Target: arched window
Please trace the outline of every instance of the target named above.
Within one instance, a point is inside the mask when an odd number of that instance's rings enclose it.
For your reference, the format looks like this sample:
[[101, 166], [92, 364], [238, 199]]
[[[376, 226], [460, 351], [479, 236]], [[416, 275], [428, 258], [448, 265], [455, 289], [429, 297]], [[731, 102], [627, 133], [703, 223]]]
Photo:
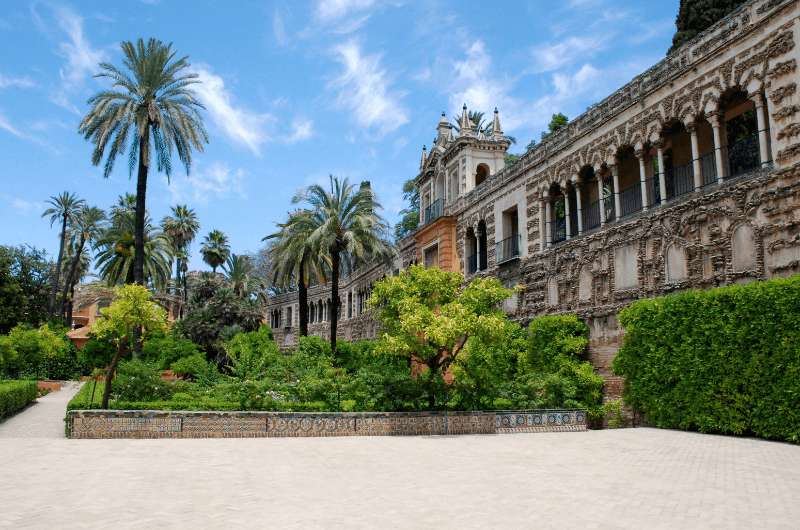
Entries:
[[477, 239], [472, 227], [468, 227], [466, 233], [465, 249], [466, 261], [466, 270], [467, 274], [474, 274], [477, 270]]
[[742, 89], [734, 89], [722, 95], [720, 105], [724, 118], [724, 127], [720, 128], [724, 137], [721, 141], [724, 146], [724, 161], [727, 165], [725, 175], [731, 177], [746, 173], [759, 167], [759, 137], [755, 105]]
[[479, 240], [478, 251], [478, 261], [477, 265], [479, 270], [486, 270], [488, 266], [487, 239], [487, 231], [485, 223], [482, 219], [478, 225], [478, 232], [477, 236]]
[[482, 163], [477, 166], [476, 170], [475, 179], [475, 185], [476, 187], [483, 183], [488, 177], [490, 173], [489, 167], [486, 164]]

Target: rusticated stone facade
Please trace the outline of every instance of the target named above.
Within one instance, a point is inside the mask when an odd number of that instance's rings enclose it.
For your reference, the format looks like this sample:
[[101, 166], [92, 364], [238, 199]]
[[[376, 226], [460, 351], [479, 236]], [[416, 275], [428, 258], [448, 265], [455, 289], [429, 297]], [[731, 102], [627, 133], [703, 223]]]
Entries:
[[[454, 243], [445, 240], [443, 247], [456, 257], [438, 262], [467, 275], [491, 275], [520, 290], [504, 307], [512, 317], [524, 324], [539, 315], [574, 311], [586, 319], [591, 328], [590, 357], [597, 370], [611, 381], [610, 365], [622, 335], [615, 317], [621, 308], [638, 299], [691, 288], [702, 288], [800, 273], [800, 101], [797, 90], [800, 31], [800, 3], [796, 0], [755, 0], [745, 4], [525, 153], [517, 162], [505, 167], [503, 158], [509, 145], [496, 110], [490, 127], [475, 131], [464, 110], [457, 135], [444, 118], [439, 122], [435, 144], [423, 154], [417, 183], [422, 201], [421, 226], [417, 234], [451, 233], [436, 229], [437, 224], [455, 225]], [[404, 241], [394, 269], [371, 269], [349, 280], [349, 285], [368, 285], [382, 275], [434, 256], [430, 237], [423, 242], [413, 236]], [[363, 337], [374, 331], [361, 319], [343, 318], [343, 336]]]
[[251, 412], [226, 412], [154, 411], [74, 410], [68, 412], [66, 420], [68, 438], [96, 439], [111, 438], [234, 438], [281, 437], [379, 436], [489, 434], [528, 432], [586, 431], [587, 417], [585, 410], [543, 410], [491, 412], [394, 412], [332, 413]]

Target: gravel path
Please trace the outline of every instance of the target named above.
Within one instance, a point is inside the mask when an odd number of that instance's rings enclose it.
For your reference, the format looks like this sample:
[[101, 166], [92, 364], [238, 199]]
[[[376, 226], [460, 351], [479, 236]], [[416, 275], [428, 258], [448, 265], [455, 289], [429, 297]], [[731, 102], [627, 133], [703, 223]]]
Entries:
[[797, 528], [800, 520], [800, 447], [786, 444], [645, 428], [583, 432], [441, 437], [391, 437], [145, 440], [67, 440], [63, 437], [63, 407], [74, 388], [51, 394], [0, 428], [0, 528], [333, 528], [682, 528]]

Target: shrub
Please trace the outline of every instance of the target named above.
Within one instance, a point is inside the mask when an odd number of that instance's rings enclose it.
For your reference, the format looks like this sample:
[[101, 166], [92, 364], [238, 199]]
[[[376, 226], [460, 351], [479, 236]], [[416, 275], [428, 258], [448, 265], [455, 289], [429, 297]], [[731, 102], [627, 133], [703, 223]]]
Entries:
[[2, 366], [3, 376], [11, 378], [34, 379], [70, 379], [76, 377], [79, 372], [76, 351], [61, 329], [53, 328], [47, 325], [43, 325], [38, 328], [32, 328], [20, 325], [11, 330], [5, 340], [0, 343], [0, 355], [4, 358]]
[[626, 330], [625, 340], [613, 364], [616, 373], [625, 377], [625, 402], [644, 413], [647, 421], [657, 426], [729, 434], [753, 434], [760, 437], [800, 442], [800, 344], [800, 276], [701, 291], [692, 291], [636, 302], [621, 312], [620, 321]]
[[181, 358], [171, 364], [170, 369], [174, 371], [176, 375], [183, 377], [188, 377], [205, 385], [208, 386], [218, 379], [219, 374], [214, 364], [207, 361], [203, 353], [198, 353], [191, 356]]
[[119, 400], [138, 401], [168, 399], [172, 393], [170, 385], [161, 379], [159, 371], [154, 367], [140, 360], [131, 360], [120, 364], [112, 384], [112, 394], [115, 399]]
[[233, 376], [242, 381], [263, 379], [268, 376], [268, 371], [275, 369], [282, 355], [273, 339], [272, 331], [267, 326], [261, 326], [257, 331], [240, 333], [234, 336], [224, 344], [224, 350], [230, 362], [229, 367]]
[[29, 403], [36, 399], [37, 395], [37, 386], [35, 381], [0, 381], [0, 419], [8, 417], [25, 407]]
[[101, 340], [94, 337], [90, 337], [83, 347], [77, 353], [78, 364], [84, 374], [89, 374], [94, 368], [103, 368], [108, 366], [116, 350], [114, 344], [107, 340]]
[[142, 352], [142, 359], [146, 361], [155, 363], [161, 369], [168, 369], [172, 364], [180, 359], [197, 355], [202, 353], [200, 347], [191, 341], [187, 339], [169, 334], [154, 336], [148, 339], [143, 343]]

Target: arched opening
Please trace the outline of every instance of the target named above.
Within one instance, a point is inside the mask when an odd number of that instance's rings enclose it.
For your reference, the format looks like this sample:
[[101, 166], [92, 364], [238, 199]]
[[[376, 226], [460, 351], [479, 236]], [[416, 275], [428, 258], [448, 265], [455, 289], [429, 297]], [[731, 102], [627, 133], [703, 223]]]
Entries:
[[582, 225], [584, 231], [592, 230], [600, 226], [600, 207], [598, 181], [593, 166], [584, 166], [579, 173], [579, 188], [577, 192], [581, 194], [582, 212]]
[[487, 239], [487, 231], [485, 223], [482, 219], [478, 225], [478, 270], [486, 270], [488, 266]]
[[615, 191], [619, 194], [620, 212], [622, 218], [642, 210], [642, 201], [641, 184], [639, 162], [633, 147], [629, 146], [624, 146], [617, 152], [618, 190]]
[[672, 199], [689, 193], [694, 190], [694, 175], [691, 150], [691, 138], [683, 123], [674, 119], [665, 126], [663, 132], [664, 150], [663, 154], [665, 170], [665, 176], [667, 199]]
[[576, 187], [571, 181], [566, 184], [565, 205], [565, 217], [568, 221], [566, 225], [567, 238], [575, 237], [578, 233], [578, 222], [577, 199], [577, 195], [578, 191]]
[[554, 244], [566, 240], [566, 217], [565, 196], [559, 184], [553, 184], [550, 189], [549, 194], [551, 205], [551, 217], [550, 221], [551, 241]]
[[727, 166], [725, 175], [731, 177], [743, 174], [758, 168], [760, 164], [759, 145], [759, 135], [755, 104], [742, 89], [738, 88], [726, 92], [720, 99], [720, 104], [724, 125], [721, 130], [724, 159]]
[[450, 173], [448, 178], [449, 182], [447, 187], [448, 201], [449, 202], [456, 200], [460, 193], [460, 190], [458, 174], [458, 168], [454, 168]]
[[701, 115], [696, 118], [695, 123], [695, 127], [697, 138], [701, 174], [700, 185], [704, 187], [717, 183], [717, 172], [715, 160], [713, 132], [712, 126], [705, 117]]
[[477, 166], [476, 170], [475, 179], [475, 185], [476, 187], [483, 183], [488, 177], [490, 173], [489, 167], [486, 164], [482, 163]]
[[478, 257], [477, 248], [477, 238], [472, 227], [468, 227], [466, 233], [465, 244], [466, 266], [466, 270], [468, 274], [474, 274], [477, 270], [477, 261]]

